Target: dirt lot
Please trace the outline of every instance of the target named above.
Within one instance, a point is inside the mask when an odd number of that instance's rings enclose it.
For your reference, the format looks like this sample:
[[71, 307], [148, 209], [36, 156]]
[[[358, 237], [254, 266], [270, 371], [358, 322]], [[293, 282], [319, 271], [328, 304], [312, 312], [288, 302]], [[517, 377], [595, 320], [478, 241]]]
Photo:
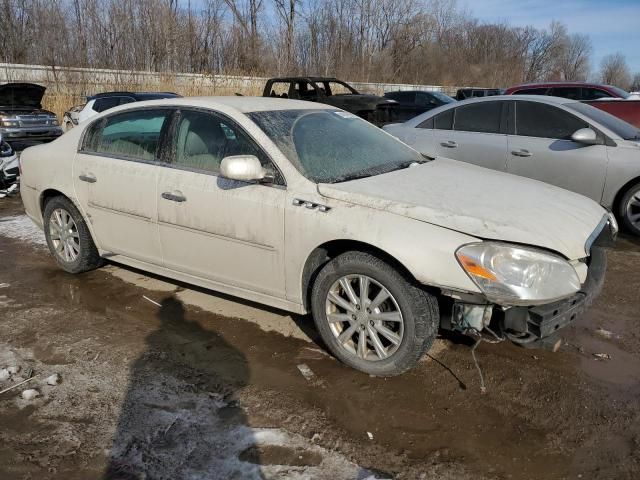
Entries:
[[[19, 366], [21, 371], [0, 382], [0, 391], [22, 380], [30, 368], [38, 377], [24, 386], [0, 395], [0, 479], [199, 479], [304, 478], [335, 479], [395, 478], [400, 479], [563, 479], [631, 479], [640, 477], [640, 242], [623, 238], [610, 253], [606, 288], [592, 309], [564, 332], [566, 340], [559, 352], [520, 349], [510, 344], [482, 345], [477, 349], [487, 383], [488, 393], [482, 396], [467, 341], [452, 337], [442, 338], [416, 369], [396, 379], [373, 378], [346, 368], [325, 353], [314, 335], [310, 318], [298, 317], [112, 265], [77, 277], [58, 270], [45, 247], [42, 234], [25, 217], [18, 199], [3, 199], [0, 210], [0, 367]], [[41, 396], [27, 402], [20, 395], [23, 389], [36, 388]], [[51, 387], [42, 380], [52, 373], [60, 373], [63, 383]], [[307, 380], [296, 367], [305, 363], [314, 374]], [[610, 359], [597, 358], [594, 353], [610, 354]], [[608, 339], [598, 329], [614, 332]]]

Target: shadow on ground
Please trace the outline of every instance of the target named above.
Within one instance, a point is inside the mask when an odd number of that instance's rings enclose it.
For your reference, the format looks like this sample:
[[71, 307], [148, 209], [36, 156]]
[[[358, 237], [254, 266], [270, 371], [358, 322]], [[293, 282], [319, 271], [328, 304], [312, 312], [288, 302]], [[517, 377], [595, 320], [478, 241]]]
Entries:
[[[219, 335], [202, 327], [197, 321], [189, 319], [183, 304], [171, 295], [162, 301], [157, 314], [159, 321], [158, 328], [146, 337], [146, 350], [132, 363], [128, 390], [124, 399], [108, 463], [103, 480], [136, 480], [145, 478], [164, 479], [190, 478], [205, 474], [209, 478], [217, 473], [222, 478], [263, 478], [259, 470], [260, 458], [255, 449], [247, 450], [255, 441], [251, 429], [247, 427], [244, 413], [236, 399], [236, 391], [249, 382], [249, 368], [243, 354], [231, 346]], [[250, 452], [250, 462], [241, 462], [239, 458], [246, 451]]]

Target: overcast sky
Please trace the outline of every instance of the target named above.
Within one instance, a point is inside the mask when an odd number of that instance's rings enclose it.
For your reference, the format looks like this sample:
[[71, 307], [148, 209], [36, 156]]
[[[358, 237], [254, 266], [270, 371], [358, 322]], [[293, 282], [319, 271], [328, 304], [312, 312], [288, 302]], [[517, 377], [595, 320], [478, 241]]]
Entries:
[[567, 25], [570, 33], [584, 33], [590, 36], [594, 50], [592, 70], [599, 70], [601, 58], [610, 53], [620, 52], [625, 55], [632, 73], [640, 72], [640, 0], [478, 0], [460, 0], [460, 5], [465, 5], [473, 15], [481, 20], [489, 22], [498, 22], [503, 21], [514, 26], [532, 25], [536, 27], [547, 27], [555, 19]]

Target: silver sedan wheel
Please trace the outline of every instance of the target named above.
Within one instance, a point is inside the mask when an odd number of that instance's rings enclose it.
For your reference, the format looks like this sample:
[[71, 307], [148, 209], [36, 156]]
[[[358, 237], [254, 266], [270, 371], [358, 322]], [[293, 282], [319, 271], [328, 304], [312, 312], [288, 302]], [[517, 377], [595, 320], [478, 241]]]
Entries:
[[629, 222], [636, 228], [640, 231], [640, 191], [638, 191], [628, 200], [626, 207], [626, 216]]
[[374, 279], [365, 275], [347, 275], [336, 281], [329, 290], [326, 301], [326, 315], [332, 332], [341, 347], [351, 354], [368, 361], [378, 361], [388, 358], [398, 349], [402, 341], [404, 332], [404, 323], [402, 314], [395, 299], [388, 289]]
[[77, 226], [69, 212], [61, 208], [53, 210], [49, 223], [49, 232], [51, 241], [56, 255], [62, 260], [66, 262], [72, 262], [76, 260], [80, 253], [80, 241]]

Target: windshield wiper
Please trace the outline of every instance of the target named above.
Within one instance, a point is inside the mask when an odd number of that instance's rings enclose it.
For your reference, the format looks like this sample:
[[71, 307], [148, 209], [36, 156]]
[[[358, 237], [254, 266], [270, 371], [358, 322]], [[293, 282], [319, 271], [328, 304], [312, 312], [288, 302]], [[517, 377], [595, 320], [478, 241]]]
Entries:
[[[425, 158], [424, 160], [413, 160], [391, 165], [380, 165], [376, 166], [335, 179], [332, 183], [338, 183], [353, 180], [364, 178], [376, 175], [379, 175], [406, 168], [414, 164], [419, 164], [428, 163], [429, 159]], [[392, 168], [381, 168], [387, 166]]]

